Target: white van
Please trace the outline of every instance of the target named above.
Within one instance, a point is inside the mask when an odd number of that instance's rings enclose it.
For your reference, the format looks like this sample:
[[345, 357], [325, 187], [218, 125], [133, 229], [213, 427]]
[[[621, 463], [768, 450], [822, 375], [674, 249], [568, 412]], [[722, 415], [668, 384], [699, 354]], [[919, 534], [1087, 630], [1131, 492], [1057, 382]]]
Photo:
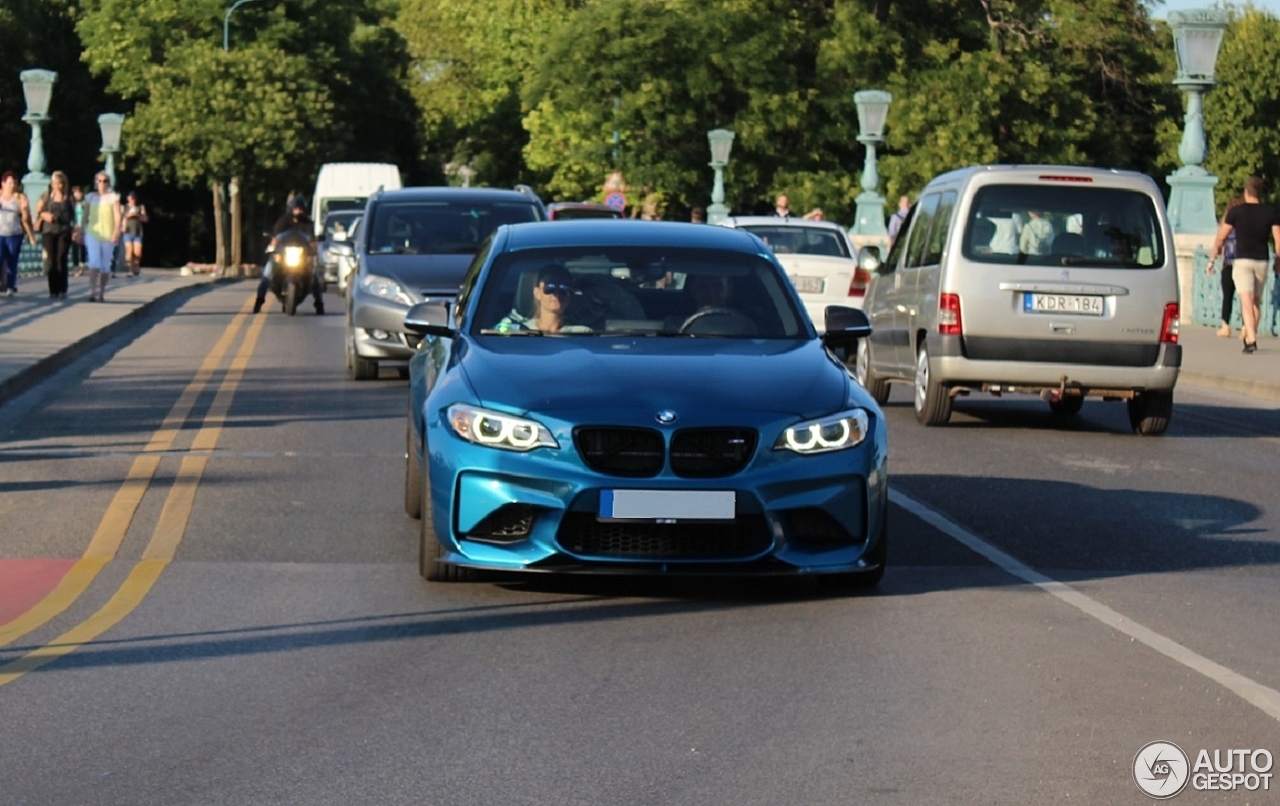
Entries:
[[1138, 434], [1161, 435], [1169, 424], [1180, 365], [1178, 279], [1172, 234], [1160, 190], [1150, 177], [1129, 171], [1060, 166], [975, 166], [938, 176], [924, 189], [883, 263], [872, 250], [863, 249], [863, 267], [874, 273], [863, 305], [875, 331], [859, 343], [855, 375], [879, 403], [887, 400], [889, 382], [913, 384], [916, 419], [930, 427], [948, 422], [954, 397], [974, 392], [1039, 394], [1059, 417], [1077, 414], [1086, 398], [1126, 401], [1131, 426]]
[[322, 230], [326, 214], [332, 211], [344, 209], [354, 209], [363, 210], [368, 197], [380, 188], [387, 190], [396, 190], [403, 186], [398, 166], [387, 163], [328, 163], [321, 166], [312, 198], [312, 219], [315, 225], [317, 238], [323, 237]]

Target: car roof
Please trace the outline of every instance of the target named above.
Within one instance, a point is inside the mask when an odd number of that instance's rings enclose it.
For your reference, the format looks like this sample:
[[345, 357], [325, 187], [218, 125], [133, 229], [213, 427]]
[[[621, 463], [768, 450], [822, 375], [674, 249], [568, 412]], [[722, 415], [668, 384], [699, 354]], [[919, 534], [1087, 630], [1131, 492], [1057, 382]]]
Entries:
[[535, 204], [539, 204], [536, 200], [517, 190], [493, 188], [466, 188], [442, 186], [414, 187], [382, 191], [373, 197], [380, 201], [434, 201], [471, 202], [520, 201]]
[[760, 254], [762, 243], [748, 232], [703, 224], [622, 219], [598, 219], [514, 224], [502, 227], [508, 238], [506, 248], [511, 251], [552, 247], [593, 246], [674, 246], [723, 250], [754, 254]]
[[728, 227], [747, 226], [758, 226], [803, 227], [833, 229], [839, 231], [844, 231], [843, 227], [835, 221], [806, 219], [798, 216], [785, 217], [773, 216], [732, 216], [723, 220], [720, 225]]

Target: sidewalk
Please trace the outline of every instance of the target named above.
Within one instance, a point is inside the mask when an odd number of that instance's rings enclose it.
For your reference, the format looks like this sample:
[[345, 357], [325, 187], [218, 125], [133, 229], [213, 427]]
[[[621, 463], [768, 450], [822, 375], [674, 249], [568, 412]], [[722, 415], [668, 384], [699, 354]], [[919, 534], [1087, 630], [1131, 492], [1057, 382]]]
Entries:
[[18, 394], [128, 326], [164, 299], [194, 286], [214, 282], [217, 278], [208, 274], [182, 276], [179, 270], [144, 268], [140, 276], [131, 280], [120, 274], [109, 282], [105, 302], [88, 302], [88, 276], [70, 278], [66, 300], [50, 300], [45, 276], [19, 277], [17, 296], [0, 296], [0, 403]]
[[[20, 392], [129, 325], [132, 320], [147, 313], [157, 302], [192, 286], [219, 281], [211, 274], [182, 276], [178, 270], [144, 269], [139, 279], [112, 278], [105, 303], [88, 303], [88, 277], [72, 278], [67, 300], [49, 300], [44, 277], [21, 277], [17, 297], [0, 297], [0, 402]], [[1178, 383], [1213, 388], [1280, 402], [1280, 338], [1259, 337], [1257, 353], [1244, 355], [1238, 332], [1230, 339], [1216, 337], [1214, 328], [1183, 324], [1180, 339], [1183, 346], [1183, 367]]]

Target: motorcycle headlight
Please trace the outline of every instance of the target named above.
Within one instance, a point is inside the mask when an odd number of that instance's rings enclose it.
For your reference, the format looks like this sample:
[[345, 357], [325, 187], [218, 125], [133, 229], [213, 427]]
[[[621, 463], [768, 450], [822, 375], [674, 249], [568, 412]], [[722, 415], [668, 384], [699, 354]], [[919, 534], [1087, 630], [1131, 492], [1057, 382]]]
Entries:
[[449, 425], [458, 436], [476, 444], [508, 450], [526, 452], [539, 447], [559, 448], [558, 443], [546, 428], [535, 421], [464, 404], [453, 404], [447, 411]]
[[305, 248], [300, 246], [286, 246], [284, 250], [284, 263], [287, 268], [296, 268], [303, 265], [305, 257]]
[[359, 282], [360, 289], [364, 292], [380, 298], [406, 306], [412, 306], [415, 300], [394, 280], [376, 275], [365, 275]]
[[870, 428], [867, 413], [859, 408], [847, 412], [801, 423], [785, 429], [774, 445], [774, 450], [789, 450], [802, 455], [815, 454], [843, 450], [855, 447], [864, 441]]

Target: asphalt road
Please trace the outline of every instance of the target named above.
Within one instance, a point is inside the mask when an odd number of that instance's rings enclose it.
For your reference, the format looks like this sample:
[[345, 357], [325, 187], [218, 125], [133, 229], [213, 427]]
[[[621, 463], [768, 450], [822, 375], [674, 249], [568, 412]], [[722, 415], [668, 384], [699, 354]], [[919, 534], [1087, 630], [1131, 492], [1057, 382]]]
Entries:
[[[1035, 399], [962, 399], [948, 428], [917, 427], [903, 389], [889, 403], [893, 497], [891, 567], [876, 593], [840, 598], [807, 583], [520, 578], [480, 584], [426, 585], [416, 574], [416, 525], [401, 512], [405, 386], [390, 370], [378, 382], [350, 382], [342, 365], [342, 316], [244, 315], [253, 290], [246, 285], [202, 288], [0, 410], [0, 804], [542, 804], [1147, 803], [1131, 772], [1138, 750], [1153, 740], [1175, 742], [1195, 760], [1198, 750], [1263, 749], [1280, 755], [1280, 539], [1274, 502], [1280, 455], [1280, 412], [1270, 403], [1182, 386], [1169, 435], [1155, 440], [1129, 435], [1122, 405], [1090, 402], [1073, 422], [1055, 421]], [[1280, 803], [1279, 782], [1268, 791], [1182, 792], [1176, 803]]]

